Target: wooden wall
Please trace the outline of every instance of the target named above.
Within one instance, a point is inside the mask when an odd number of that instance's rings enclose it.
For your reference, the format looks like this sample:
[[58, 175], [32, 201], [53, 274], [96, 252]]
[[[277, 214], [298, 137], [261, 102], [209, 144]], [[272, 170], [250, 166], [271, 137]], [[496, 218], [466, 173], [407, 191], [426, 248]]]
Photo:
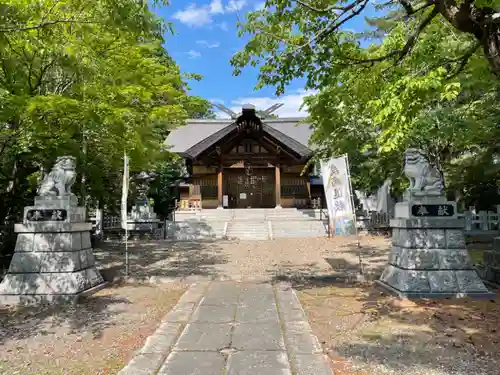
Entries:
[[[217, 208], [219, 204], [217, 197], [217, 167], [211, 167], [196, 165], [193, 168], [192, 183], [189, 190], [185, 189], [181, 190], [181, 202], [184, 201], [184, 206], [189, 206], [189, 201], [201, 201], [202, 208]], [[281, 168], [281, 206], [285, 208], [296, 207], [304, 207], [309, 204], [311, 197], [311, 192], [309, 184], [309, 180], [307, 176], [299, 176], [304, 169], [304, 165], [283, 165]], [[233, 165], [232, 168], [242, 168], [244, 164]]]

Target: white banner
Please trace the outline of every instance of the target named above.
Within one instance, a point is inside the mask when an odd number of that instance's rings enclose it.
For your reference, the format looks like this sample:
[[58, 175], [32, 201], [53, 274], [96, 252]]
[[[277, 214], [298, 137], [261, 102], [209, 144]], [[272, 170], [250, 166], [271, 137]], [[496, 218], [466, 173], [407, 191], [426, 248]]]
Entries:
[[124, 158], [124, 164], [123, 179], [122, 188], [121, 211], [121, 221], [122, 229], [126, 229], [127, 225], [128, 216], [127, 207], [128, 194], [129, 186], [129, 159], [125, 153]]
[[325, 193], [325, 197], [329, 215], [330, 229], [330, 234], [343, 235], [355, 234], [355, 217], [352, 202], [350, 177], [348, 172], [347, 157], [343, 156], [321, 162], [321, 172]]

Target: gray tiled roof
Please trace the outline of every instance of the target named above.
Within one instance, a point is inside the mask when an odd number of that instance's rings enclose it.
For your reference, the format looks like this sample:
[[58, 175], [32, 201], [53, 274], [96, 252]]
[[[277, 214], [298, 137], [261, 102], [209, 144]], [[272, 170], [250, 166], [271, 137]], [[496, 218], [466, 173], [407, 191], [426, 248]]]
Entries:
[[173, 130], [167, 138], [165, 142], [166, 146], [169, 146], [168, 150], [172, 152], [183, 152], [213, 134], [234, 122], [233, 120], [229, 119], [225, 120], [189, 120], [185, 125]]
[[[165, 144], [170, 147], [168, 151], [175, 152], [184, 152], [199, 142], [228, 126], [232, 124], [235, 120], [227, 119], [217, 119], [215, 120], [188, 120], [187, 124], [172, 131], [166, 139]], [[277, 119], [267, 119], [262, 122], [276, 129], [305, 146], [308, 146], [308, 141], [313, 131], [308, 124], [303, 124], [296, 126], [303, 118], [281, 118]]]
[[277, 119], [267, 119], [263, 121], [263, 122], [281, 132], [305, 146], [309, 147], [309, 139], [313, 132], [309, 124], [303, 123], [297, 126], [298, 123], [304, 119], [302, 118], [279, 118]]

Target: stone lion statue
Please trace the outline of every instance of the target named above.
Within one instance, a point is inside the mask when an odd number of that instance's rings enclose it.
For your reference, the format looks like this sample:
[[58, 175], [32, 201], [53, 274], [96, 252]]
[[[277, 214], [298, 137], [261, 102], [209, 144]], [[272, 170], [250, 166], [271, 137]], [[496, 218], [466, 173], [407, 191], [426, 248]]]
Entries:
[[76, 177], [76, 159], [71, 156], [62, 156], [57, 158], [55, 163], [50, 173], [44, 178], [39, 187], [38, 192], [38, 196], [61, 196], [72, 195], [71, 188], [75, 181]]
[[410, 182], [410, 185], [408, 190], [411, 195], [420, 196], [439, 196], [443, 194], [444, 187], [441, 175], [437, 170], [437, 169], [431, 166], [424, 156], [421, 150], [411, 148], [406, 150], [405, 155], [405, 159], [404, 172]]

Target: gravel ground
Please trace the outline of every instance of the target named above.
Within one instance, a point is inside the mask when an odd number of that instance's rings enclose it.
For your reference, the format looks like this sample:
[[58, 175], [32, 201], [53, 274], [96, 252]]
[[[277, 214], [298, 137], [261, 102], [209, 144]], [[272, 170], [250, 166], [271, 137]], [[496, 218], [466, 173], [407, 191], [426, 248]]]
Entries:
[[311, 326], [332, 359], [334, 374], [407, 375], [498, 375], [500, 366], [500, 293], [494, 301], [474, 301], [469, 299], [436, 301], [424, 300], [416, 302], [402, 301], [392, 297], [383, 295], [369, 284], [311, 283], [307, 282], [295, 285], [302, 304], [309, 317]]
[[[355, 238], [298, 238], [269, 241], [228, 241], [200, 242], [142, 241], [129, 245], [130, 276], [138, 279], [155, 278], [176, 282], [149, 286], [143, 284], [106, 289], [96, 295], [93, 302], [73, 310], [13, 313], [0, 308], [0, 373], [17, 374], [114, 374], [154, 330], [162, 316], [173, 306], [184, 288], [182, 280], [204, 278], [277, 281], [290, 280], [296, 288], [316, 334], [332, 359], [332, 367], [336, 375], [377, 375], [394, 374], [417, 375], [498, 375], [500, 366], [500, 338], [497, 332], [500, 328], [500, 298], [496, 302], [444, 301], [433, 303], [427, 301], [406, 305], [391, 297], [383, 296], [368, 283], [356, 283], [360, 268], [368, 281], [379, 276], [386, 263], [391, 241], [382, 237], [362, 236], [359, 241]], [[104, 243], [94, 251], [100, 271], [108, 280], [125, 274], [123, 243]], [[35, 371], [40, 367], [46, 372]]]
[[[336, 375], [469, 375], [498, 375], [500, 366], [500, 338], [496, 330], [500, 325], [500, 300], [481, 302], [465, 300], [461, 302], [443, 301], [434, 304], [428, 301], [405, 305], [393, 297], [383, 296], [368, 283], [362, 284], [355, 282], [360, 267], [368, 280], [378, 277], [386, 264], [390, 241], [382, 237], [362, 236], [359, 245], [356, 238], [300, 238], [265, 241], [173, 242], [164, 241], [144, 242], [130, 246], [130, 263], [131, 275], [138, 278], [155, 276], [169, 278], [207, 277], [273, 281], [286, 279], [291, 280], [296, 288], [316, 334], [332, 359], [332, 367]], [[108, 276], [123, 274], [123, 248], [116, 244], [96, 253], [100, 266]]]
[[95, 375], [116, 374], [130, 359], [136, 350], [140, 349], [148, 336], [153, 333], [166, 313], [175, 305], [186, 288], [184, 284], [173, 283], [154, 285], [114, 285], [100, 291], [73, 307], [22, 308], [15, 310], [0, 307], [0, 374], [41, 375]]
[[[343, 277], [347, 274], [356, 276], [360, 267], [359, 253], [361, 249], [363, 270], [368, 275], [381, 273], [385, 264], [390, 241], [382, 237], [363, 236], [360, 241], [360, 249], [355, 238], [304, 238], [282, 239], [270, 241], [237, 241], [191, 242], [156, 241], [132, 243], [129, 247], [130, 261], [130, 276], [138, 278], [156, 277], [171, 278], [182, 278], [194, 276], [213, 278], [230, 278], [239, 280], [254, 279], [261, 279], [265, 280], [315, 278], [338, 276]], [[124, 274], [123, 261], [125, 257], [123, 244], [106, 243], [95, 251], [96, 260], [106, 278]]]

